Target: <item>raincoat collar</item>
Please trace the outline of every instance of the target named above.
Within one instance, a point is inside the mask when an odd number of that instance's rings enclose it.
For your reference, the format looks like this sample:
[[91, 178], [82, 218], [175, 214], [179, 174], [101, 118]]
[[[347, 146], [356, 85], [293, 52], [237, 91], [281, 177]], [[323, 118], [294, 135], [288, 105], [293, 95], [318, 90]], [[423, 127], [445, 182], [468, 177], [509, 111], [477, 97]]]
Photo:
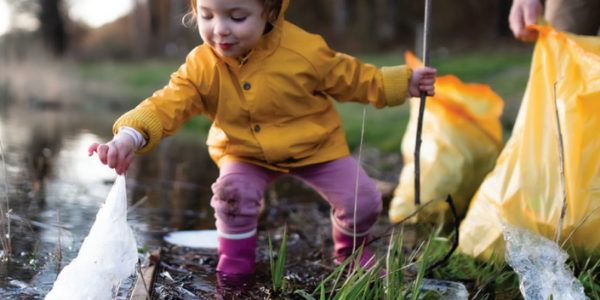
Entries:
[[238, 69], [250, 59], [262, 59], [271, 55], [277, 48], [279, 46], [281, 37], [283, 33], [284, 18], [284, 14], [289, 5], [289, 0], [282, 0], [282, 5], [276, 22], [273, 29], [267, 33], [262, 35], [262, 36], [253, 47], [249, 53], [244, 57], [238, 57], [234, 58], [221, 56], [218, 52], [211, 48], [214, 54], [229, 65], [230, 68]]

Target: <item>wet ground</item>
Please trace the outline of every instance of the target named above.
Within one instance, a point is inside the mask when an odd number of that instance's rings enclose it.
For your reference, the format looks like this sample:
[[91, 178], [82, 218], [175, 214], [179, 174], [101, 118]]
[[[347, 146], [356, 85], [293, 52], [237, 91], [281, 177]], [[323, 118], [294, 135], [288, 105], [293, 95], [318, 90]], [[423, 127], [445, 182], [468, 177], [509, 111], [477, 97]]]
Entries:
[[[215, 229], [212, 209], [209, 205], [212, 194], [210, 186], [218, 176], [218, 169], [208, 156], [204, 137], [183, 133], [165, 140], [150, 154], [136, 158], [127, 175], [128, 197], [130, 207], [143, 199], [143, 203], [128, 214], [128, 221], [134, 232], [141, 259], [147, 251], [160, 247], [165, 250], [158, 272], [152, 299], [244, 299], [273, 299], [269, 261], [268, 234], [273, 238], [275, 248], [279, 249], [283, 228], [287, 226], [288, 233], [286, 274], [292, 284], [288, 290], [301, 289], [310, 291], [336, 267], [331, 260], [332, 245], [330, 234], [329, 206], [316, 193], [298, 180], [287, 178], [279, 179], [266, 190], [265, 209], [260, 218], [256, 273], [247, 292], [220, 290], [215, 270], [217, 253], [202, 250], [180, 248], [165, 244], [162, 239], [166, 233], [182, 230]], [[110, 140], [112, 123], [125, 109], [114, 111], [85, 108], [76, 110], [62, 107], [33, 107], [11, 103], [5, 98], [0, 97], [0, 138], [2, 142], [7, 175], [0, 169], [0, 200], [4, 209], [9, 208], [11, 253], [0, 264], [0, 299], [42, 299], [51, 288], [60, 270], [75, 258], [83, 240], [94, 222], [96, 213], [108, 194], [117, 175], [94, 158], [87, 157], [87, 148], [91, 142], [104, 142]], [[372, 149], [366, 149], [362, 155], [366, 170], [374, 177], [394, 183], [399, 173], [400, 160], [398, 155], [382, 155]], [[135, 277], [122, 282], [117, 299], [128, 299]], [[388, 225], [383, 216], [374, 232], [376, 233]], [[377, 166], [382, 163], [391, 166], [384, 172]], [[8, 187], [8, 204], [5, 198], [5, 179]], [[378, 245], [373, 244], [371, 249], [377, 251]], [[300, 299], [290, 293], [286, 297]]]
[[[331, 238], [331, 224], [327, 205], [318, 200], [311, 203], [302, 203], [282, 201], [276, 203], [270, 202], [270, 207], [260, 220], [257, 241], [257, 262], [254, 275], [243, 277], [223, 277], [215, 271], [217, 260], [216, 251], [170, 246], [164, 247], [152, 292], [151, 299], [305, 299], [293, 292], [299, 289], [310, 293], [329, 275], [338, 267], [333, 261], [333, 242]], [[276, 259], [285, 229], [287, 231], [286, 254], [286, 261], [283, 275], [288, 283], [285, 293], [273, 291], [270, 261], [269, 235], [273, 243], [273, 255]], [[371, 233], [375, 236], [382, 234], [388, 227], [387, 218], [382, 217]], [[388, 242], [386, 238], [368, 246], [375, 252], [383, 253]], [[404, 238], [407, 245], [414, 239], [416, 233], [412, 230], [407, 230]]]

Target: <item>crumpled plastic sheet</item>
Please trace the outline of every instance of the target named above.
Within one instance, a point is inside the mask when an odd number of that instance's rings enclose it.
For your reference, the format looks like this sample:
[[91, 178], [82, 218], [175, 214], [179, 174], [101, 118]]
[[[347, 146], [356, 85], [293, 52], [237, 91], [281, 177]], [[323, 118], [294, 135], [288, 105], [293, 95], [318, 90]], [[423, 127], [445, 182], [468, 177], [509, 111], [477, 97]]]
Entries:
[[85, 239], [77, 256], [59, 275], [50, 293], [46, 296], [46, 300], [60, 299], [87, 300], [107, 300], [112, 299], [116, 296], [121, 280], [125, 279], [135, 273], [135, 267], [138, 260], [137, 246], [131, 229], [127, 223], [127, 199], [125, 181], [125, 177], [121, 175], [116, 180], [105, 202], [101, 207], [89, 234]]
[[509, 224], [505, 222], [503, 228], [506, 252], [506, 261], [514, 270], [518, 274], [520, 283], [520, 290], [525, 300], [548, 300], [552, 294], [553, 299], [569, 300], [582, 299], [590, 299], [585, 295], [583, 287], [577, 278], [575, 278], [572, 272], [564, 263], [568, 258], [568, 254], [555, 243], [544, 237], [523, 228]]
[[421, 294], [425, 294], [427, 291], [434, 290], [441, 294], [445, 300], [468, 300], [469, 293], [465, 286], [462, 283], [450, 281], [433, 279], [423, 279], [422, 283]]

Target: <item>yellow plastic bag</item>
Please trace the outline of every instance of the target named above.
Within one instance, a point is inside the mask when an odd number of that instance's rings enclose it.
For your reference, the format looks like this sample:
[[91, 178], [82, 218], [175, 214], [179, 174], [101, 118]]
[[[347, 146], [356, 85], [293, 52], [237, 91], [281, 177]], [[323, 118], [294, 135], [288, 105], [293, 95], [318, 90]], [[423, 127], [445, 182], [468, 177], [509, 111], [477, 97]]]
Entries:
[[[503, 100], [491, 90], [488, 85], [462, 83], [456, 76], [448, 75], [436, 78], [435, 89], [435, 96], [427, 98], [423, 122], [421, 156], [421, 203], [446, 195], [451, 194], [460, 217], [464, 216], [470, 201], [486, 174], [493, 168], [496, 159], [502, 148], [502, 133], [499, 119], [503, 108]], [[410, 118], [402, 143], [401, 148], [405, 164], [400, 176], [399, 185], [396, 189], [390, 207], [389, 214], [391, 221], [397, 222], [412, 214], [418, 207], [414, 205], [414, 154], [419, 104], [420, 98], [412, 98]], [[440, 212], [448, 212], [448, 204], [442, 200], [425, 207], [417, 216], [421, 219], [435, 222]], [[421, 67], [422, 63], [411, 53], [407, 51], [406, 62], [412, 69]], [[416, 216], [409, 221], [416, 222]]]
[[[561, 184], [558, 131], [555, 111], [553, 87], [556, 82], [556, 98], [564, 144], [567, 209], [560, 240], [565, 240], [577, 226], [600, 202], [600, 38], [576, 36], [557, 31], [548, 25], [531, 27], [539, 31], [539, 37], [534, 51], [529, 81], [515, 125], [512, 136], [500, 155], [493, 171], [487, 176], [473, 200], [468, 213], [460, 228], [460, 250], [486, 262], [495, 250], [501, 260], [504, 252], [502, 229], [502, 221], [525, 228], [554, 241], [563, 202], [563, 191]], [[580, 250], [582, 246], [589, 251], [600, 250], [600, 209], [578, 228], [567, 242], [566, 247], [574, 246]]]

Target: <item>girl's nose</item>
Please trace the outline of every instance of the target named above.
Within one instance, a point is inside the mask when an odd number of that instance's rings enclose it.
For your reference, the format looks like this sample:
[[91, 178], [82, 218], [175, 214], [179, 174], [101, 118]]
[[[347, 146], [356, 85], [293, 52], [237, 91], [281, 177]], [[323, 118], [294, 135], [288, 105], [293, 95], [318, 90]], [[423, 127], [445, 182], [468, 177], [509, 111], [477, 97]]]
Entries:
[[217, 21], [214, 28], [214, 34], [218, 36], [226, 36], [230, 34], [231, 32], [229, 28], [225, 22], [221, 21]]

